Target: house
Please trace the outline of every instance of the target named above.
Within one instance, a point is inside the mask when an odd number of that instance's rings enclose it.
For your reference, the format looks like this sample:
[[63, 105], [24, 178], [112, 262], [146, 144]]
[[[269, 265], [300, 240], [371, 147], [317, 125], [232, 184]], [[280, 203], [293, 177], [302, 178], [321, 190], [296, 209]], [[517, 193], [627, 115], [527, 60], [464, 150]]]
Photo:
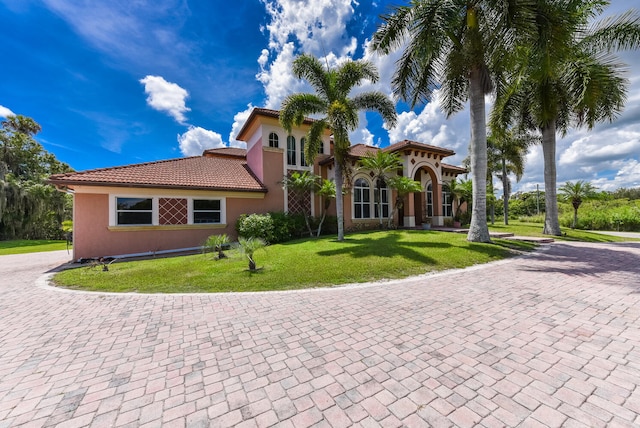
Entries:
[[[74, 259], [167, 253], [200, 248], [209, 235], [225, 233], [234, 239], [236, 218], [243, 213], [265, 213], [275, 211], [294, 212], [305, 209], [313, 215], [320, 215], [321, 199], [312, 193], [305, 207], [297, 206], [296, 201], [281, 185], [282, 177], [293, 171], [309, 171], [330, 180], [333, 176], [332, 140], [329, 130], [322, 136], [323, 144], [313, 165], [306, 165], [304, 157], [305, 136], [313, 119], [307, 119], [289, 134], [279, 124], [277, 111], [255, 107], [236, 138], [247, 143], [247, 149], [229, 148], [209, 149], [199, 156], [53, 175], [49, 181], [60, 190], [72, 193], [74, 200]], [[454, 208], [447, 184], [458, 175], [467, 172], [462, 168], [445, 164], [443, 159], [456, 153], [448, 149], [412, 141], [402, 141], [381, 150], [399, 154], [402, 161], [402, 173], [422, 183], [424, 192], [408, 197], [397, 221], [402, 227], [414, 227], [427, 217], [436, 225], [442, 225], [446, 218], [452, 217]], [[344, 195], [344, 218], [346, 230], [372, 226], [379, 222], [372, 177], [365, 171], [355, 170], [348, 193]], [[354, 167], [359, 158], [380, 149], [362, 144], [351, 146], [349, 159]], [[392, 192], [383, 187], [382, 217], [388, 217], [391, 210]]]

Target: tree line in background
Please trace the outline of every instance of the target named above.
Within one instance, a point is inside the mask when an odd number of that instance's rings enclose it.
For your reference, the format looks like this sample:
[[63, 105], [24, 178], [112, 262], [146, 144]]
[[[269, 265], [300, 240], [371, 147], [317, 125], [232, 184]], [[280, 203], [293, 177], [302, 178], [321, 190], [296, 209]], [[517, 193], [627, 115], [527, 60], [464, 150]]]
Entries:
[[[566, 183], [558, 189], [559, 222], [561, 226], [587, 230], [601, 230], [640, 231], [640, 188], [621, 188], [614, 191], [599, 191], [585, 183], [580, 181]], [[508, 199], [508, 214], [510, 219], [539, 223], [543, 223], [545, 216], [545, 191], [530, 191], [528, 192], [517, 192]], [[503, 199], [496, 204], [496, 215], [503, 215]]]
[[1, 122], [0, 135], [0, 240], [19, 239], [64, 239], [62, 227], [63, 221], [72, 219], [72, 196], [60, 192], [45, 182], [51, 174], [71, 172], [70, 166], [57, 160], [55, 156], [47, 151], [33, 138], [42, 128], [32, 119], [21, 115], [11, 116]]

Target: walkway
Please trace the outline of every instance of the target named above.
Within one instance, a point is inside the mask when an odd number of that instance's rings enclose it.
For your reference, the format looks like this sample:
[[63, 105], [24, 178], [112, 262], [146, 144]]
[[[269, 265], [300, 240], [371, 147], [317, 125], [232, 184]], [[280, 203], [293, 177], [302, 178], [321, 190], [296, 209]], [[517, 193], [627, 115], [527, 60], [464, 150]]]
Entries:
[[34, 285], [40, 273], [65, 259], [67, 255], [0, 256], [0, 426], [134, 426], [345, 427], [349, 426], [468, 427], [640, 426], [640, 243], [603, 244], [555, 243], [532, 255], [470, 269], [376, 285], [294, 292], [210, 295], [106, 295], [59, 291]]

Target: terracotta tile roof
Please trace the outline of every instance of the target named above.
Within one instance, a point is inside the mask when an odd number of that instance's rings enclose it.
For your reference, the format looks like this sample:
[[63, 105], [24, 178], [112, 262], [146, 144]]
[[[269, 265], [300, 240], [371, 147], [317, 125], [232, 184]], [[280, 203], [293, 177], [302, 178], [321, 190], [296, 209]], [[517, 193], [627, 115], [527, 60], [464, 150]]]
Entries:
[[455, 152], [451, 150], [440, 147], [417, 142], [409, 140], [403, 140], [403, 141], [396, 143], [385, 148], [382, 150], [389, 152], [395, 152], [400, 151], [406, 149], [413, 149], [434, 152], [441, 154], [445, 156], [451, 156], [455, 154]]
[[465, 168], [452, 165], [443, 163], [441, 165], [443, 170], [460, 174], [468, 173], [469, 171]]
[[246, 158], [247, 151], [245, 149], [230, 147], [225, 147], [221, 148], [209, 149], [203, 152], [203, 156], [233, 157], [237, 157]]
[[251, 171], [244, 158], [229, 156], [200, 156], [167, 160], [71, 173], [52, 175], [48, 181], [56, 185], [83, 185], [106, 186], [160, 188], [262, 192], [267, 192], [266, 188]]
[[359, 157], [363, 157], [369, 154], [375, 155], [380, 149], [378, 147], [370, 146], [361, 143], [359, 144], [353, 145], [350, 147], [349, 154], [350, 156]]
[[[247, 137], [245, 134], [248, 130], [248, 128], [253, 121], [255, 120], [256, 116], [261, 116], [274, 118], [279, 119], [280, 112], [277, 110], [262, 108], [254, 108], [238, 133], [236, 137], [237, 140], [242, 141]], [[303, 122], [305, 124], [312, 124], [315, 120], [311, 118], [305, 118]]]

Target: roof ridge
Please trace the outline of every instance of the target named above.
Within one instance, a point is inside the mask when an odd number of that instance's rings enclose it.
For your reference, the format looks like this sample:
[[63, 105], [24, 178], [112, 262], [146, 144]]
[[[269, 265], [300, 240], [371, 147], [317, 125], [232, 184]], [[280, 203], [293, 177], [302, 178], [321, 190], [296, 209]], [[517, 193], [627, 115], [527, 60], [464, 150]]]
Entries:
[[132, 167], [137, 167], [150, 165], [166, 163], [178, 161], [186, 159], [200, 158], [204, 156], [188, 156], [186, 157], [176, 158], [153, 161], [144, 162], [135, 164], [130, 164], [111, 167], [106, 167], [74, 172], [55, 174], [51, 175], [51, 177], [63, 177], [73, 175], [79, 175], [83, 174], [99, 172], [103, 171], [116, 170], [124, 169]]

